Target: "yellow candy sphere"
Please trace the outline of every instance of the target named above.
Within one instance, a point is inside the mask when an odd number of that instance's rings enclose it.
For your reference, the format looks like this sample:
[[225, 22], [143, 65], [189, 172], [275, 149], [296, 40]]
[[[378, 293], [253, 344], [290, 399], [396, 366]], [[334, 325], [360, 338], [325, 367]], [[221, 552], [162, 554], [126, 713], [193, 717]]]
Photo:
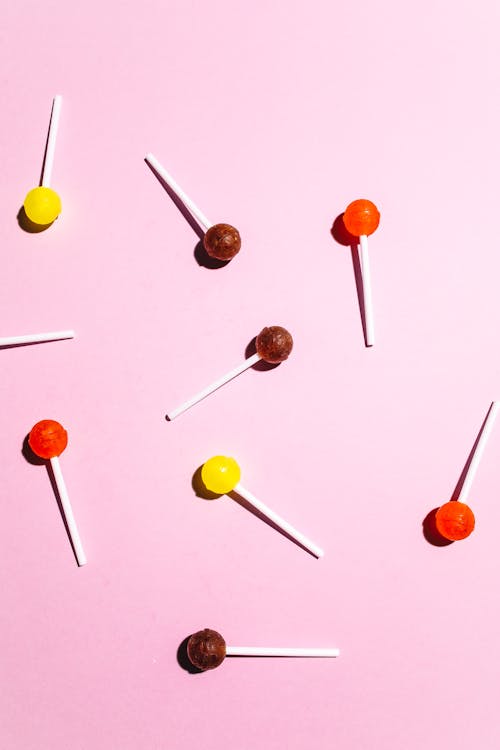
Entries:
[[24, 210], [29, 220], [36, 224], [43, 225], [49, 225], [56, 219], [61, 212], [62, 208], [60, 197], [55, 191], [47, 187], [37, 187], [29, 191], [24, 202]]
[[204, 463], [201, 472], [202, 481], [208, 490], [217, 494], [225, 494], [233, 490], [240, 480], [241, 473], [239, 465], [233, 458], [222, 456], [214, 456]]

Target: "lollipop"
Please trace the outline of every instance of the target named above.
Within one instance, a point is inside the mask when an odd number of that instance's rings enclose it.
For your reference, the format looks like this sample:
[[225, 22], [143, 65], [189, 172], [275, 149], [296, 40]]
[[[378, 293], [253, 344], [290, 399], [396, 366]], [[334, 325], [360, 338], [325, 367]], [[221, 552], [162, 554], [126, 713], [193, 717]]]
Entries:
[[435, 518], [436, 527], [441, 536], [451, 541], [462, 540], [471, 534], [474, 529], [475, 523], [474, 514], [466, 503], [472, 484], [489, 437], [499, 408], [500, 402], [493, 402], [490, 407], [465, 471], [465, 475], [460, 480], [461, 487], [457, 497], [446, 503], [437, 510]]
[[29, 435], [28, 443], [31, 449], [36, 455], [49, 461], [52, 469], [60, 500], [65, 520], [78, 565], [83, 566], [87, 562], [78, 531], [59, 462], [58, 456], [65, 450], [68, 440], [67, 432], [61, 424], [53, 420], [43, 420], [34, 425]]
[[227, 646], [222, 635], [214, 630], [206, 628], [191, 635], [187, 644], [187, 652], [190, 662], [197, 668], [203, 671], [211, 670], [221, 665], [226, 656], [251, 656], [274, 657], [339, 657], [339, 648], [303, 648], [236, 646]]
[[146, 161], [163, 180], [188, 210], [203, 231], [203, 244], [208, 255], [218, 260], [229, 261], [238, 253], [241, 247], [241, 239], [238, 230], [230, 224], [220, 223], [213, 225], [167, 171], [158, 161], [153, 154], [149, 153], [145, 157]]
[[271, 326], [263, 329], [256, 338], [256, 353], [237, 366], [176, 408], [168, 412], [167, 419], [171, 421], [229, 381], [261, 360], [271, 364], [277, 364], [287, 359], [293, 348], [293, 340], [291, 334], [285, 329], [279, 326]]
[[370, 269], [367, 236], [371, 234], [377, 229], [380, 219], [380, 214], [376, 206], [370, 200], [360, 199], [349, 204], [344, 213], [343, 218], [345, 226], [349, 233], [359, 238], [360, 263], [362, 279], [366, 346], [372, 346], [374, 342], [374, 328]]
[[224, 456], [214, 456], [204, 463], [201, 472], [202, 481], [208, 490], [218, 495], [227, 494], [233, 491], [243, 498], [254, 508], [290, 537], [296, 541], [318, 558], [323, 556], [323, 550], [259, 500], [239, 483], [241, 474], [241, 470], [235, 459]]
[[38, 225], [50, 225], [58, 217], [62, 209], [60, 197], [55, 191], [50, 188], [57, 134], [62, 100], [62, 96], [58, 95], [53, 100], [51, 117], [41, 181], [41, 185], [29, 191], [24, 202], [24, 210], [29, 220]]
[[75, 334], [73, 330], [66, 330], [62, 331], [58, 331], [49, 333], [32, 334], [0, 338], [0, 347], [4, 347], [17, 345], [53, 341], [74, 338]]

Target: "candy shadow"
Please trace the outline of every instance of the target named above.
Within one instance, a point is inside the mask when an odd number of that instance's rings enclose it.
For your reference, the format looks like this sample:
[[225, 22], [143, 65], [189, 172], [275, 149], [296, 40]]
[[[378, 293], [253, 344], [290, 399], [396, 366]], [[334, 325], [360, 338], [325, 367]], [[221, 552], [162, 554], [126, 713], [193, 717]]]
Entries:
[[202, 479], [202, 465], [197, 468], [197, 469], [193, 475], [192, 480], [192, 487], [194, 492], [197, 497], [207, 500], [214, 500], [220, 498], [222, 495], [213, 492], [207, 489]]
[[260, 520], [264, 522], [273, 529], [302, 549], [315, 559], [319, 559], [319, 557], [275, 523], [264, 514], [257, 509], [249, 502], [235, 491], [227, 492], [228, 497], [238, 503], [241, 507], [250, 512]]
[[341, 213], [334, 221], [330, 231], [333, 238], [337, 243], [345, 247], [349, 246], [351, 250], [351, 255], [357, 295], [365, 346], [367, 346], [366, 321], [366, 316], [364, 303], [363, 284], [363, 278], [358, 247], [359, 243], [359, 238], [350, 233], [345, 226], [343, 218], [345, 213]]
[[188, 636], [182, 641], [177, 650], [177, 661], [180, 667], [186, 671], [191, 674], [199, 674], [204, 671], [193, 665], [189, 659], [187, 651], [187, 645], [191, 636]]
[[35, 454], [32, 450], [29, 444], [29, 432], [25, 437], [23, 441], [21, 451], [23, 456], [28, 463], [32, 465], [38, 466], [45, 465], [46, 461]]
[[24, 207], [22, 205], [18, 212], [17, 216], [17, 220], [20, 228], [24, 231], [31, 234], [38, 233], [42, 232], [51, 227], [54, 222], [44, 225], [37, 224], [31, 221], [26, 214]]
[[7, 349], [15, 349], [28, 346], [35, 346], [39, 344], [52, 343], [55, 341], [64, 340], [62, 339], [51, 339], [53, 340], [41, 341], [33, 341], [17, 343], [0, 345], [0, 351]]
[[26, 461], [32, 465], [40, 466], [45, 465], [46, 470], [56, 499], [61, 516], [75, 560], [78, 565], [78, 560], [75, 551], [63, 509], [59, 493], [52, 468], [50, 461], [49, 461], [38, 456], [33, 452], [29, 444], [29, 432], [25, 437], [23, 441], [21, 452]]
[[429, 544], [438, 547], [444, 547], [453, 544], [453, 541], [447, 539], [441, 535], [437, 528], [436, 521], [436, 514], [440, 507], [436, 507], [427, 514], [422, 523], [422, 530], [424, 537]]
[[[265, 371], [272, 370], [279, 366], [282, 363], [270, 363], [265, 361], [261, 359], [250, 368], [257, 371]], [[247, 359], [251, 357], [257, 353], [256, 345], [256, 341], [257, 337], [255, 336], [248, 344], [245, 349], [245, 358]]]
[[198, 265], [212, 270], [223, 268], [229, 264], [231, 259], [227, 260], [221, 260], [211, 257], [207, 252], [204, 246], [203, 239], [201, 239], [196, 245], [194, 251], [194, 256]]

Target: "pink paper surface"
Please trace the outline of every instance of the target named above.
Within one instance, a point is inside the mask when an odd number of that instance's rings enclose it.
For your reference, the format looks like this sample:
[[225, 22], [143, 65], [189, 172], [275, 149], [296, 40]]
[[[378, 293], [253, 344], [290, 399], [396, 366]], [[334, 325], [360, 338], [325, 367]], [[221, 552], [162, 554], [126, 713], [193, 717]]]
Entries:
[[[493, 432], [470, 497], [477, 528], [468, 540], [441, 548], [427, 543], [421, 523], [430, 510], [450, 499], [491, 401], [499, 396], [498, 213], [499, 3], [380, 1], [376, 3], [151, 0], [72, 3], [28, 0], [3, 7], [1, 57], [2, 80], [0, 336], [74, 327], [76, 340], [0, 351], [1, 557], [0, 747], [12, 750], [356, 749], [415, 750], [441, 748], [498, 749], [499, 627], [500, 424]], [[242, 484], [324, 548], [325, 558], [316, 560], [229, 498], [209, 502], [195, 496], [190, 480], [198, 465], [217, 452], [235, 456], [242, 467]], [[364, 349], [350, 249], [332, 239], [331, 224], [349, 202], [362, 196], [378, 204], [383, 220], [370, 242], [377, 345]], [[221, 270], [199, 266], [193, 254], [198, 238], [142, 159], [151, 150], [213, 221], [227, 221], [239, 227], [245, 244], [239, 256]], [[71, 442], [60, 459], [89, 564], [77, 569], [45, 468], [27, 463], [20, 449], [31, 426], [41, 418], [55, 418], [67, 427]], [[183, 638], [203, 627], [216, 628], [233, 645], [338, 646], [339, 659], [229, 659], [215, 672], [191, 675], [176, 660]], [[166, 411], [240, 361], [249, 342], [264, 325], [282, 324], [294, 334], [295, 348], [289, 361], [269, 372], [248, 371], [174, 422], [165, 422]], [[63, 199], [63, 215], [40, 235], [23, 232], [15, 219], [25, 194], [39, 179], [52, 96], [64, 95], [52, 183]]]

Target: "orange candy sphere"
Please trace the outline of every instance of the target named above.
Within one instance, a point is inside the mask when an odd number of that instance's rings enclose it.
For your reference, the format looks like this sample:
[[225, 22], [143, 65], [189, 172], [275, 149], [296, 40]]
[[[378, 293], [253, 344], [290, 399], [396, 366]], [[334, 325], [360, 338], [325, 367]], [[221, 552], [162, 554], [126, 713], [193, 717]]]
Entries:
[[347, 206], [343, 216], [344, 224], [349, 233], [354, 236], [358, 237], [362, 235], [370, 235], [377, 229], [380, 219], [380, 214], [375, 204], [368, 200], [364, 199], [360, 199], [354, 201]]
[[52, 420], [43, 420], [34, 425], [30, 433], [28, 441], [31, 449], [36, 455], [44, 459], [49, 459], [60, 455], [66, 448], [68, 441], [68, 434], [62, 425], [56, 421]]
[[475, 523], [474, 515], [471, 509], [464, 503], [457, 501], [450, 501], [441, 506], [436, 513], [436, 527], [439, 533], [445, 538], [452, 541], [462, 540], [470, 535], [474, 529]]

